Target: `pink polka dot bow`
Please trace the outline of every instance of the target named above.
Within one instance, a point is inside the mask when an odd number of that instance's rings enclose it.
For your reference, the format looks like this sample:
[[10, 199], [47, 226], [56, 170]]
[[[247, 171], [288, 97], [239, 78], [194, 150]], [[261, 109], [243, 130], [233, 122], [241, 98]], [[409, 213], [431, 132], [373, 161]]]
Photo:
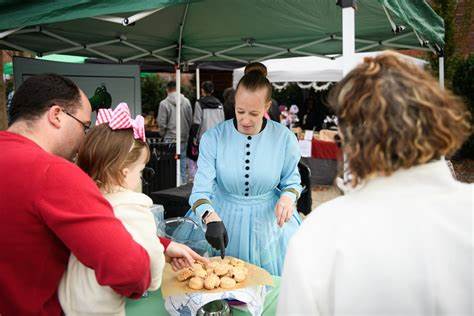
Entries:
[[144, 119], [142, 115], [137, 115], [135, 119], [132, 119], [128, 105], [122, 101], [114, 110], [110, 109], [99, 109], [96, 122], [96, 125], [107, 123], [112, 130], [132, 128], [134, 133], [134, 138], [139, 140], [145, 141], [145, 136]]

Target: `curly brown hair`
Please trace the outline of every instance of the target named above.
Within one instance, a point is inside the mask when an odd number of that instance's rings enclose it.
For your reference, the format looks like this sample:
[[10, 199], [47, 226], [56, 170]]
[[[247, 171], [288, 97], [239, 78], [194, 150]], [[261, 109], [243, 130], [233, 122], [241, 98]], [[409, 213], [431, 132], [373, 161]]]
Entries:
[[89, 130], [84, 141], [79, 150], [78, 154], [77, 165], [93, 179], [101, 190], [106, 192], [110, 192], [114, 186], [122, 186], [124, 181], [124, 176], [122, 173], [122, 169], [131, 165], [139, 159], [144, 149], [147, 155], [146, 162], [150, 157], [150, 152], [148, 144], [140, 140], [134, 139], [133, 129], [125, 129], [113, 130], [106, 124], [101, 124]]
[[368, 178], [379, 175], [388, 176], [400, 169], [405, 169], [451, 155], [457, 150], [471, 133], [470, 115], [461, 100], [448, 91], [440, 88], [436, 80], [429, 74], [415, 65], [403, 60], [400, 55], [394, 52], [388, 52], [378, 56], [365, 58], [364, 62], [349, 73], [331, 92], [329, 102], [338, 116], [340, 130], [343, 140], [343, 148], [352, 177], [351, 185], [356, 186]]

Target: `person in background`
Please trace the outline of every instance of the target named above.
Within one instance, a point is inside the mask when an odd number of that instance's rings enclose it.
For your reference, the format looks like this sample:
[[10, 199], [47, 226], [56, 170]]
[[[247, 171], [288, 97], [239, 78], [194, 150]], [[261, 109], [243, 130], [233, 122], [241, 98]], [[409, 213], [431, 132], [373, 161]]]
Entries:
[[[117, 294], [138, 299], [150, 285], [150, 259], [145, 249], [134, 241], [121, 222], [116, 218], [110, 205], [87, 174], [71, 162], [75, 157], [91, 122], [91, 106], [87, 97], [71, 80], [56, 74], [46, 74], [28, 77], [17, 90], [10, 109], [11, 124], [6, 131], [0, 131], [0, 146], [2, 150], [0, 157], [0, 268], [0, 315], [62, 315], [58, 297], [58, 289], [61, 278], [65, 271], [71, 252], [84, 265], [94, 270], [98, 283], [111, 287]], [[166, 248], [166, 255], [181, 261], [187, 254], [185, 248], [169, 244]]]
[[[176, 81], [170, 81], [167, 85], [167, 96], [164, 100], [160, 102], [157, 118], [157, 122], [159, 129], [159, 133], [164, 142], [176, 142], [177, 146], [181, 146], [180, 151], [181, 152], [180, 163], [181, 185], [186, 184], [187, 180], [186, 167], [186, 151], [187, 143], [192, 122], [192, 110], [190, 102], [183, 94], [178, 95], [176, 89]], [[181, 101], [180, 113], [181, 117], [180, 121], [181, 127], [181, 139], [177, 141], [176, 138], [176, 106], [178, 96]]]
[[16, 91], [12, 90], [8, 93], [6, 102], [7, 104], [7, 114], [8, 122], [10, 125], [10, 109], [13, 98], [15, 92]]
[[272, 103], [268, 111], [269, 118], [274, 121], [277, 122], [281, 121], [280, 120], [280, 115], [281, 113], [280, 108], [277, 101], [276, 100], [272, 98]]
[[231, 119], [235, 118], [235, 90], [231, 87], [225, 89], [223, 93], [224, 103], [223, 105], [224, 107], [225, 120]]
[[145, 127], [146, 131], [155, 132], [153, 131], [158, 131], [158, 127], [156, 121], [156, 115], [154, 111], [151, 111], [147, 113], [144, 118], [145, 122]]
[[201, 85], [201, 93], [202, 97], [195, 102], [193, 125], [197, 130], [196, 136], [198, 145], [203, 134], [209, 129], [224, 121], [225, 120], [224, 109], [223, 105], [217, 98], [212, 95], [214, 91], [214, 84], [210, 81], [204, 81]]
[[[219, 123], [225, 121], [224, 109], [223, 105], [217, 98], [212, 95], [214, 91], [214, 84], [210, 81], [204, 81], [201, 85], [201, 93], [202, 97], [195, 103], [193, 124], [190, 133], [190, 138], [193, 148], [198, 149], [200, 140], [205, 131], [213, 127]], [[198, 155], [189, 161], [190, 178], [193, 179], [197, 170], [196, 160]]]
[[352, 177], [351, 185], [354, 189], [343, 196], [325, 203], [310, 214], [290, 242], [285, 262], [277, 311], [277, 315], [471, 315], [473, 308], [473, 203], [473, 185], [460, 183], [453, 178], [444, 157], [451, 155], [457, 150], [472, 131], [468, 112], [460, 100], [449, 91], [441, 89], [435, 79], [415, 65], [406, 63], [398, 54], [390, 52], [372, 58], [368, 58], [345, 77], [333, 92], [331, 102], [338, 118], [343, 148]]
[[[153, 291], [158, 289], [160, 285], [165, 262], [164, 249], [157, 236], [157, 230], [153, 215], [150, 210], [153, 204], [152, 200], [147, 196], [139, 192], [141, 184], [141, 175], [150, 156], [150, 151], [145, 139], [144, 118], [139, 115], [135, 120], [131, 118], [128, 106], [124, 103], [120, 103], [115, 110], [107, 109], [99, 109], [96, 124], [87, 134], [85, 140], [79, 150], [77, 165], [92, 178], [113, 208], [115, 216], [122, 222], [135, 241], [144, 247], [150, 257], [151, 281], [148, 290]], [[78, 261], [75, 255], [70, 255], [67, 269], [62, 278], [58, 294], [61, 305], [66, 315], [102, 314], [115, 315], [125, 315], [125, 298], [114, 291], [109, 287], [100, 285], [96, 279], [95, 272]], [[208, 261], [189, 249], [192, 261], [199, 260], [203, 262]]]
[[308, 97], [304, 100], [303, 110], [299, 112], [300, 118], [301, 123], [302, 121], [302, 130], [315, 130], [319, 131], [321, 128], [321, 124], [319, 124], [317, 115], [318, 109], [322, 107], [322, 105], [317, 105], [315, 94], [313, 91], [310, 91]]

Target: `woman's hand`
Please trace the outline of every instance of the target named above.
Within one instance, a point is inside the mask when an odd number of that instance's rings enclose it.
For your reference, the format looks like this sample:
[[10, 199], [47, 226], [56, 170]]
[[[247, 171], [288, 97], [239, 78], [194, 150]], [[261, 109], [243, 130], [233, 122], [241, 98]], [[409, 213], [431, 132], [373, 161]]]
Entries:
[[220, 222], [222, 221], [218, 214], [214, 211], [205, 218], [204, 221], [206, 225], [211, 222]]
[[287, 222], [290, 220], [294, 210], [294, 204], [293, 200], [289, 197], [285, 195], [282, 195], [277, 203], [275, 207], [275, 217], [276, 215], [278, 225], [281, 227]]
[[172, 241], [167, 248], [165, 252], [166, 260], [167, 262], [171, 263], [173, 270], [175, 271], [192, 265], [195, 261], [199, 261], [209, 265], [209, 260], [201, 256], [187, 246], [183, 244]]
[[207, 241], [211, 246], [217, 250], [220, 250], [221, 258], [224, 259], [225, 255], [225, 249], [228, 243], [228, 235], [224, 224], [216, 212], [214, 211], [204, 218], [204, 221], [207, 227], [205, 236]]

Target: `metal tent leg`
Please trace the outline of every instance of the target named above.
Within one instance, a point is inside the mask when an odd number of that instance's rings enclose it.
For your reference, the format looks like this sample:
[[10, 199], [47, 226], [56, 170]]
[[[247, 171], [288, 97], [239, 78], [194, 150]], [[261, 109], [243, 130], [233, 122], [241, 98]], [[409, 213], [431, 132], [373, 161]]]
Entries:
[[199, 100], [200, 98], [200, 71], [199, 67], [196, 67], [196, 100]]
[[181, 172], [180, 167], [181, 157], [180, 159], [181, 151], [181, 113], [181, 74], [180, 67], [178, 64], [176, 67], [176, 90], [177, 94], [176, 113], [176, 170], [176, 185], [177, 187], [181, 185]]
[[354, 7], [350, 5], [345, 5], [347, 6], [342, 6], [342, 18], [343, 40], [343, 61], [344, 65], [343, 70], [343, 77], [349, 72], [352, 67], [353, 57], [355, 53], [355, 20]]

